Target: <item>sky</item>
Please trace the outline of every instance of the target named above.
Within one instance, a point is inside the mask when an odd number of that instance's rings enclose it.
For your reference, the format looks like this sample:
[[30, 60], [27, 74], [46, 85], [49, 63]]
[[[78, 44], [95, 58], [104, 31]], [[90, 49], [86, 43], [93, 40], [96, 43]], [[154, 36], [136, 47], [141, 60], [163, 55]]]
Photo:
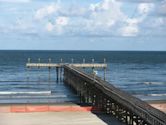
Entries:
[[0, 50], [61, 50], [125, 50], [162, 51], [166, 51], [166, 0], [0, 0]]

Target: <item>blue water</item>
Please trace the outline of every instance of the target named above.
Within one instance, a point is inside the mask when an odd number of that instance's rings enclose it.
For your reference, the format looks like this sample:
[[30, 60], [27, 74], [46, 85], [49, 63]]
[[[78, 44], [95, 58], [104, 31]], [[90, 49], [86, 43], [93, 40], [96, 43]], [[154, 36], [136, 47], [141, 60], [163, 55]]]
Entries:
[[[63, 59], [63, 62], [70, 63], [72, 58], [74, 59], [74, 63], [82, 63], [83, 57], [87, 63], [91, 63], [93, 58], [98, 63], [102, 63], [105, 57], [108, 65], [107, 73], [106, 76], [106, 80], [118, 87], [134, 95], [135, 96], [144, 100], [166, 100], [166, 52], [141, 52], [107, 51], [0, 51], [0, 92], [9, 91], [51, 91], [52, 95], [48, 98], [52, 98], [59, 94], [59, 98], [62, 96], [68, 97], [70, 94], [75, 100], [75, 97], [61, 82], [57, 83], [56, 80], [56, 73], [55, 69], [52, 69], [50, 75], [50, 80], [48, 74], [48, 69], [27, 69], [25, 66], [28, 58], [31, 58], [31, 62], [38, 62], [38, 58], [40, 58], [42, 62], [48, 62], [48, 58], [51, 58], [52, 62], [59, 63], [61, 58]], [[98, 75], [103, 78], [103, 70], [98, 70]], [[26, 82], [29, 80], [35, 82]], [[47, 99], [48, 102], [47, 95], [44, 101]], [[40, 101], [39, 99], [35, 102]]]

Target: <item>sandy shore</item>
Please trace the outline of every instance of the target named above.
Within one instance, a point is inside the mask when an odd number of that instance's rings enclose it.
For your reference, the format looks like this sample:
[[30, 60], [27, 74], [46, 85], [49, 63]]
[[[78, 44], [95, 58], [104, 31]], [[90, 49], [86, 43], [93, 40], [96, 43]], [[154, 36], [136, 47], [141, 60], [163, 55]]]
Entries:
[[149, 104], [155, 108], [160, 109], [158, 110], [162, 111], [166, 113], [166, 103], [151, 103]]
[[100, 114], [97, 115], [90, 112], [42, 112], [38, 113], [0, 113], [0, 125], [124, 125], [118, 121], [116, 119], [109, 116], [108, 115]]
[[148, 103], [153, 107], [160, 110], [161, 111], [166, 113], [166, 100], [150, 100], [152, 101], [147, 101], [147, 103]]

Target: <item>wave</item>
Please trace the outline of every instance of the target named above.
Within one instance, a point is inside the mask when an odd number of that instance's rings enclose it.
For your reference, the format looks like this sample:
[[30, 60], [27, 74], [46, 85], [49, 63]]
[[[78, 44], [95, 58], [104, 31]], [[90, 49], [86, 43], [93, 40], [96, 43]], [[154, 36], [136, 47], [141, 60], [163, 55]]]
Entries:
[[147, 94], [150, 96], [166, 96], [166, 93], [162, 94]]
[[144, 84], [151, 85], [161, 85], [166, 84], [166, 82], [144, 82]]
[[43, 94], [46, 95], [44, 94], [49, 95], [51, 94], [51, 91], [30, 91], [26, 92], [20, 91], [19, 92], [13, 91], [2, 91], [4, 92], [0, 92], [0, 95], [8, 95], [21, 94]]

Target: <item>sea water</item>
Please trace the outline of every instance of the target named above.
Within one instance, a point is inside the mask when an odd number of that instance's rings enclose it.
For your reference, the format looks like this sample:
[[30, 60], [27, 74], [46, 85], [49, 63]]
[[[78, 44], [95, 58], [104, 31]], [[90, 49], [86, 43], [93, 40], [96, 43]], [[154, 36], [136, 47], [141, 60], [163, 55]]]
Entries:
[[[19, 102], [26, 103], [27, 101], [36, 102], [58, 102], [78, 100], [78, 98], [70, 91], [68, 87], [63, 84], [63, 82], [56, 82], [56, 70], [51, 68], [49, 76], [49, 71], [47, 68], [43, 69], [27, 69], [26, 67], [27, 59], [30, 58], [32, 62], [37, 62], [40, 57], [40, 62], [47, 63], [50, 57], [52, 63], [60, 63], [61, 59], [65, 63], [71, 63], [72, 60], [74, 64], [75, 63], [82, 63], [84, 58], [85, 63], [92, 63], [93, 58], [95, 63], [103, 63], [105, 57], [108, 67], [106, 73], [106, 80], [115, 86], [123, 90], [128, 92], [137, 97], [143, 100], [149, 101], [150, 100], [166, 100], [166, 52], [154, 52], [132, 51], [17, 51], [11, 50], [9, 51], [5, 50], [0, 52], [0, 103], [6, 102], [11, 103]], [[103, 69], [96, 69], [99, 77], [103, 78], [104, 74]], [[31, 95], [29, 100], [24, 100], [24, 98], [29, 97], [28, 95]], [[87, 72], [91, 73], [89, 68]], [[18, 100], [15, 98], [18, 97]]]

